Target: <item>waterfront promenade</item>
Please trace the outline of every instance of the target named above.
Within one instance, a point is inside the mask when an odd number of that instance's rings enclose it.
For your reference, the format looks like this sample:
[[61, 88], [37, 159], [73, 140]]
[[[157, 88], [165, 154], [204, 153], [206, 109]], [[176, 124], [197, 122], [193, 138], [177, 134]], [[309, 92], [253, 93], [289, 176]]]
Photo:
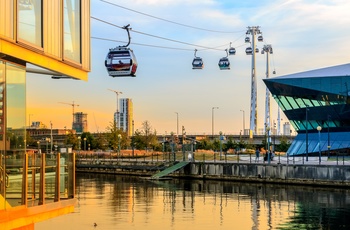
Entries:
[[[264, 161], [262, 156], [256, 163], [254, 155], [229, 155], [215, 156], [209, 158], [207, 154], [202, 154], [195, 153], [195, 161], [189, 161], [189, 163], [173, 172], [166, 175], [168, 177], [174, 177], [183, 178], [243, 181], [264, 183], [297, 184], [321, 186], [350, 187], [350, 161], [345, 157], [321, 157], [321, 162], [319, 157], [309, 156], [307, 162], [305, 157], [290, 157], [277, 155], [272, 161]], [[170, 167], [179, 162], [188, 161], [187, 158], [182, 158], [186, 155], [181, 154], [176, 157], [175, 161], [168, 155], [139, 158], [134, 159], [122, 158], [87, 158], [81, 157], [77, 159], [76, 166], [76, 171], [83, 173], [99, 173], [129, 175], [135, 175], [143, 177], [151, 177], [157, 173]]]

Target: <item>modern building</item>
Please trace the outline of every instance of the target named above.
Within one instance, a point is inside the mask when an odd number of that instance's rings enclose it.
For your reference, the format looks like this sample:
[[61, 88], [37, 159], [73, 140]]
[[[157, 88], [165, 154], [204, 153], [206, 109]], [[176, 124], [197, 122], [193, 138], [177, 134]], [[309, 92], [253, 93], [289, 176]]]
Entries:
[[75, 200], [75, 162], [71, 147], [67, 146], [55, 155], [55, 159], [48, 160], [46, 153], [27, 148], [26, 141], [26, 92], [27, 72], [41, 74], [51, 78], [68, 78], [80, 80], [87, 80], [91, 65], [90, 60], [91, 55], [90, 46], [90, 0], [0, 0], [0, 7], [0, 229], [33, 230], [36, 222], [44, 220], [74, 211]]
[[117, 114], [116, 115], [115, 113], [115, 118], [119, 118], [118, 122], [117, 123], [119, 128], [126, 132], [128, 136], [132, 136], [132, 132], [133, 112], [133, 104], [132, 99], [128, 98], [121, 98], [119, 102], [119, 116], [116, 116]]
[[86, 113], [79, 112], [75, 112], [77, 113], [74, 113], [74, 116], [72, 129], [76, 131], [76, 133], [80, 134], [84, 132], [88, 132], [88, 128], [87, 115]]
[[282, 110], [297, 133], [298, 133], [291, 145], [288, 151], [288, 155], [319, 155], [320, 153], [328, 156], [340, 152], [347, 153], [350, 145], [350, 64], [341, 65], [318, 69], [263, 80]]

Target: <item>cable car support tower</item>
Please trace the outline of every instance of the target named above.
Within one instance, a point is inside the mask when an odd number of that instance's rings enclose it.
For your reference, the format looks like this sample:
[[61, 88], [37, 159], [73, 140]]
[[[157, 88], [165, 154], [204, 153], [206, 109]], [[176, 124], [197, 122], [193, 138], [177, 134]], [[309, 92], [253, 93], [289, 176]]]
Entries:
[[253, 134], [257, 134], [257, 92], [256, 69], [256, 35], [259, 35], [258, 40], [259, 41], [263, 41], [263, 39], [261, 35], [260, 28], [259, 26], [253, 26], [251, 27], [247, 27], [246, 38], [245, 42], [250, 42], [249, 35], [251, 36], [251, 51], [253, 52], [246, 53], [252, 55], [251, 79], [251, 94], [250, 115], [250, 132], [253, 132]]
[[[268, 127], [272, 128], [270, 126], [271, 122], [270, 99], [270, 93], [267, 87], [266, 88], [265, 107], [265, 124], [264, 129], [265, 127], [265, 132], [267, 131], [266, 128]], [[266, 45], [264, 45], [262, 49], [261, 54], [265, 54], [266, 52], [266, 79], [270, 78], [269, 77], [270, 72], [269, 63], [269, 55], [274, 53], [271, 45], [269, 44]]]

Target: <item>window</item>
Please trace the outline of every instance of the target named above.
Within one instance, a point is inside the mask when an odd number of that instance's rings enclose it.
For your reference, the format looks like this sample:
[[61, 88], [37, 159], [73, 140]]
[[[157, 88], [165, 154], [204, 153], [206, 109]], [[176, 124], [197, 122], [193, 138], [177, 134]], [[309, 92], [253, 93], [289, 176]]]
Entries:
[[81, 14], [80, 10], [81, 6], [80, 0], [64, 0], [64, 58], [72, 61], [77, 63], [81, 63]]
[[22, 41], [26, 43], [29, 43], [35, 46], [42, 48], [42, 4], [41, 0], [33, 0], [29, 1], [18, 1], [18, 40]]

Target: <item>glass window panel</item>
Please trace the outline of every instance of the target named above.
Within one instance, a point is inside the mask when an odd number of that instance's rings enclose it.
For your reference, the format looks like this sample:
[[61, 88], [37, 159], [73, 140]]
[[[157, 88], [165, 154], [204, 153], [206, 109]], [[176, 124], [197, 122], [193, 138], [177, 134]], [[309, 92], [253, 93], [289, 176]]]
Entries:
[[5, 89], [6, 97], [6, 107], [5, 105], [6, 113], [6, 142], [8, 139], [9, 149], [6, 145], [5, 150], [6, 167], [8, 174], [9, 185], [6, 189], [6, 201], [10, 203], [13, 206], [17, 206], [22, 204], [22, 182], [21, 175], [23, 178], [23, 165], [26, 147], [25, 134], [25, 122], [26, 118], [25, 113], [26, 99], [25, 69], [16, 65], [6, 64], [6, 85]]
[[81, 64], [81, 21], [80, 23], [81, 17], [80, 7], [81, 8], [80, 0], [65, 0], [64, 3], [64, 55], [65, 59], [68, 59]]
[[41, 0], [32, 0], [30, 1], [18, 1], [18, 39], [25, 41], [34, 45], [38, 47], [42, 47], [42, 4]]
[[308, 99], [302, 99], [304, 106], [305, 107], [306, 106], [313, 107], [313, 106], [312, 102]]
[[309, 139], [308, 151], [309, 153], [313, 152], [317, 152], [319, 150], [315, 151], [316, 146], [317, 148], [318, 146], [318, 141], [312, 140]]
[[280, 97], [280, 101], [283, 105], [284, 110], [288, 110], [292, 109], [292, 108], [289, 103], [286, 97], [282, 96]]

